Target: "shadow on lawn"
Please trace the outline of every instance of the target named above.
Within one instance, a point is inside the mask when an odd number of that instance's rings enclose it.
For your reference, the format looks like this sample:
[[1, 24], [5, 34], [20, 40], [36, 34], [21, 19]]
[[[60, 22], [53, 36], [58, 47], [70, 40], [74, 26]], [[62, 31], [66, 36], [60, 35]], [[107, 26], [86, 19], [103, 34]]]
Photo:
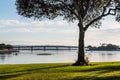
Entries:
[[[33, 73], [36, 72], [34, 73], [39, 72], [46, 72], [46, 69], [63, 68], [71, 66], [69, 65], [57, 65], [59, 66], [44, 67], [44, 66], [39, 68], [38, 66], [38, 68], [34, 67], [35, 68], [32, 67], [28, 69], [21, 70], [9, 72], [9, 71], [4, 73], [0, 72], [1, 75], [2, 73], [2, 77], [0, 74], [0, 80], [5, 80], [11, 78], [16, 77], [27, 74]], [[59, 70], [64, 73], [64, 72], [68, 72], [72, 73], [76, 72], [74, 73], [79, 72], [87, 72], [85, 73], [90, 72], [99, 71], [98, 74], [103, 74], [114, 71], [120, 71], [120, 65], [112, 66], [107, 65], [109, 66], [100, 66], [94, 65], [96, 66], [88, 66], [92, 68], [86, 68], [82, 69], [80, 68], [76, 69], [76, 66], [74, 66], [69, 70], [70, 69], [66, 70]], [[76, 78], [72, 79], [70, 80], [120, 80], [120, 76], [113, 76], [115, 75], [108, 77], [103, 77], [105, 76], [101, 77], [92, 77], [88, 75], [89, 76], [84, 77], [86, 76], [83, 77], [83, 76], [74, 77]]]
[[101, 66], [93, 68], [81, 70], [83, 72], [96, 71], [102, 70], [103, 71], [116, 71], [120, 70], [120, 65], [115, 66], [111, 66], [107, 65], [109, 66]]
[[9, 72], [7, 72], [3, 73], [5, 72], [0, 72], [1, 75], [2, 73], [2, 77], [0, 74], [0, 80], [5, 80], [10, 78], [17, 77], [23, 75], [32, 73], [37, 72], [42, 72], [42, 70], [46, 69], [59, 68], [66, 67], [70, 65], [62, 65], [60, 66], [56, 66], [50, 67], [46, 67], [40, 68], [42, 67], [39, 68], [29, 69], [17, 71]]
[[79, 76], [73, 79], [70, 80], [120, 80], [120, 76], [114, 76], [102, 77], [83, 77]]
[[[72, 72], [94, 72], [97, 74], [104, 75], [104, 74], [116, 71], [120, 71], [120, 65], [112, 66], [108, 66], [110, 65], [106, 66], [102, 66], [93, 68], [86, 69], [75, 71]], [[120, 75], [117, 75], [117, 76], [113, 74], [112, 76], [112, 74], [109, 76], [105, 76], [101, 77], [86, 75], [88, 76], [79, 76], [72, 79], [70, 80], [120, 80]], [[97, 70], [99, 72], [96, 73]], [[117, 72], [116, 74], [118, 74]], [[92, 75], [92, 74], [91, 73], [91, 75]]]
[[9, 75], [0, 76], [0, 80], [4, 80], [15, 77], [22, 75], [24, 74], [7, 74]]
[[[70, 70], [70, 72], [86, 72], [99, 71], [103, 72], [106, 71], [104, 72], [116, 71], [120, 71], [120, 65], [114, 65], [116, 66], [112, 65], [104, 66], [100, 66], [96, 64], [97, 65], [90, 66], [88, 66], [92, 68], [77, 69]], [[75, 65], [75, 67], [76, 67], [76, 66]], [[83, 65], [83, 67], [84, 67], [84, 66]]]

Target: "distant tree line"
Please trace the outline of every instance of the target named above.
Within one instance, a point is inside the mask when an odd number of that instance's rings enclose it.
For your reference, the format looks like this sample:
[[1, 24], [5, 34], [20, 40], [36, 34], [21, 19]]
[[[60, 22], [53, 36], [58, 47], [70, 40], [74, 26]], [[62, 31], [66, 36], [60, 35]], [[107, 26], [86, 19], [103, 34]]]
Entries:
[[13, 46], [9, 44], [7, 44], [1, 43], [0, 46], [0, 50], [9, 49], [7, 50], [13, 49]]
[[97, 47], [95, 46], [90, 46], [92, 45], [87, 46], [88, 50], [120, 50], [120, 47], [117, 45], [109, 44], [101, 43], [103, 44], [99, 44], [101, 45]]

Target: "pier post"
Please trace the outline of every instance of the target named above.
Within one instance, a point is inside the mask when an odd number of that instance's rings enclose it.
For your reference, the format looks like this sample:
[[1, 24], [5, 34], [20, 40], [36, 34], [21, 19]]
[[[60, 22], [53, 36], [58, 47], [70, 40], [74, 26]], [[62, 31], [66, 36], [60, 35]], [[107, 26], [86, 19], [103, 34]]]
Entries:
[[59, 49], [56, 45], [56, 50], [60, 50]]
[[33, 51], [33, 46], [31, 46], [31, 51]]

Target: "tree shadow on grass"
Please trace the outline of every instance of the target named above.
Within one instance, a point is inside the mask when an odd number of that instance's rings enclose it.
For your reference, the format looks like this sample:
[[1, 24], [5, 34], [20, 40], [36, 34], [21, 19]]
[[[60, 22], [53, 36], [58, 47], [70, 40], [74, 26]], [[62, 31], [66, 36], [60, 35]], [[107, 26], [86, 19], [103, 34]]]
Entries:
[[80, 76], [76, 77], [70, 80], [120, 80], [120, 76], [113, 76], [101, 77], [85, 77]]
[[4, 80], [8, 79], [19, 76], [23, 75], [23, 73], [19, 74], [10, 74], [2, 76], [0, 76], [0, 80]]
[[[23, 75], [34, 73], [39, 72], [45, 73], [44, 72], [46, 73], [47, 69], [50, 70], [48, 69], [61, 68], [65, 68], [71, 65], [58, 65], [56, 66], [47, 66], [39, 67], [35, 68], [37, 67], [32, 67], [28, 69], [20, 70], [13, 71], [1, 72], [0, 73], [1, 74], [3, 75], [0, 75], [0, 80], [2, 79], [3, 80], [4, 80], [16, 77]], [[95, 73], [93, 72], [98, 71], [97, 73], [99, 74], [103, 74], [114, 71], [119, 71], [120, 69], [120, 65], [115, 66], [111, 66], [107, 65], [109, 66], [97, 66], [93, 67], [95, 66], [89, 66], [92, 68], [84, 68], [82, 69], [78, 67], [78, 69], [75, 68], [77, 67], [72, 67], [72, 69], [68, 70], [70, 69], [66, 70], [58, 70], [60, 71], [64, 73], [64, 72], [68, 72], [72, 73], [76, 72], [74, 73], [81, 72], [85, 72], [83, 73], [91, 72]], [[110, 77], [112, 76], [108, 77], [94, 77], [87, 75], [89, 76], [80, 76], [76, 77], [73, 79], [71, 80], [120, 80], [120, 76], [114, 76]], [[52, 71], [51, 69], [50, 73]]]
[[107, 65], [109, 66], [102, 66], [93, 68], [82, 70], [80, 71], [84, 72], [95, 71], [103, 70], [110, 71], [116, 71], [120, 70], [120, 65], [115, 66], [111, 66]]
[[[93, 76], [91, 76], [92, 74], [91, 75], [83, 76], [78, 76], [70, 80], [120, 80], [120, 76], [116, 75], [118, 76], [115, 75], [114, 77], [114, 73], [113, 75], [112, 72], [116, 71], [120, 71], [120, 65], [112, 66], [108, 66], [110, 65], [106, 66], [102, 66], [90, 68], [76, 71], [74, 72], [85, 72], [83, 73], [92, 72], [96, 74]], [[110, 74], [112, 75], [107, 76], [107, 75], [104, 76], [104, 74], [105, 74], [108, 73], [112, 73]], [[103, 77], [96, 77], [100, 75], [103, 75], [103, 76]], [[96, 76], [97, 73], [99, 75]], [[118, 74], [117, 72], [116, 74]], [[97, 72], [96, 73], [96, 71], [97, 71]], [[119, 72], [119, 73], [120, 73], [120, 72]]]
[[[96, 64], [94, 68], [94, 64], [93, 66], [88, 66], [91, 68], [78, 69], [80, 70], [76, 69], [71, 70], [71, 72], [84, 72], [97, 71], [110, 71], [108, 72], [113, 71], [120, 71], [120, 65], [110, 66], [112, 65], [104, 66], [97, 66]], [[84, 66], [83, 65], [83, 67], [84, 67]]]
[[70, 66], [68, 65], [60, 65], [62, 66], [58, 66], [48, 67], [41, 67], [43, 68], [39, 67], [41, 68], [28, 69], [16, 71], [8, 72], [2, 72], [4, 73], [1, 72], [0, 74], [3, 74], [1, 75], [0, 76], [0, 80], [4, 80], [9, 79], [15, 77], [17, 77], [23, 75], [32, 73], [37, 72], [43, 72], [43, 70], [48, 69], [56, 68], [60, 68]]

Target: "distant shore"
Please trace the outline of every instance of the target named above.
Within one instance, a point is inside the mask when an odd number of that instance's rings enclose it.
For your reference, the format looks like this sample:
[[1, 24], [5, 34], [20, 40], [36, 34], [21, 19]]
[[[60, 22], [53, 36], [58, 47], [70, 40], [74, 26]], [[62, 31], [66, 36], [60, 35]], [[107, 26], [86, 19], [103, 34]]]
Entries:
[[7, 53], [18, 52], [17, 50], [0, 50], [0, 54], [3, 53]]

